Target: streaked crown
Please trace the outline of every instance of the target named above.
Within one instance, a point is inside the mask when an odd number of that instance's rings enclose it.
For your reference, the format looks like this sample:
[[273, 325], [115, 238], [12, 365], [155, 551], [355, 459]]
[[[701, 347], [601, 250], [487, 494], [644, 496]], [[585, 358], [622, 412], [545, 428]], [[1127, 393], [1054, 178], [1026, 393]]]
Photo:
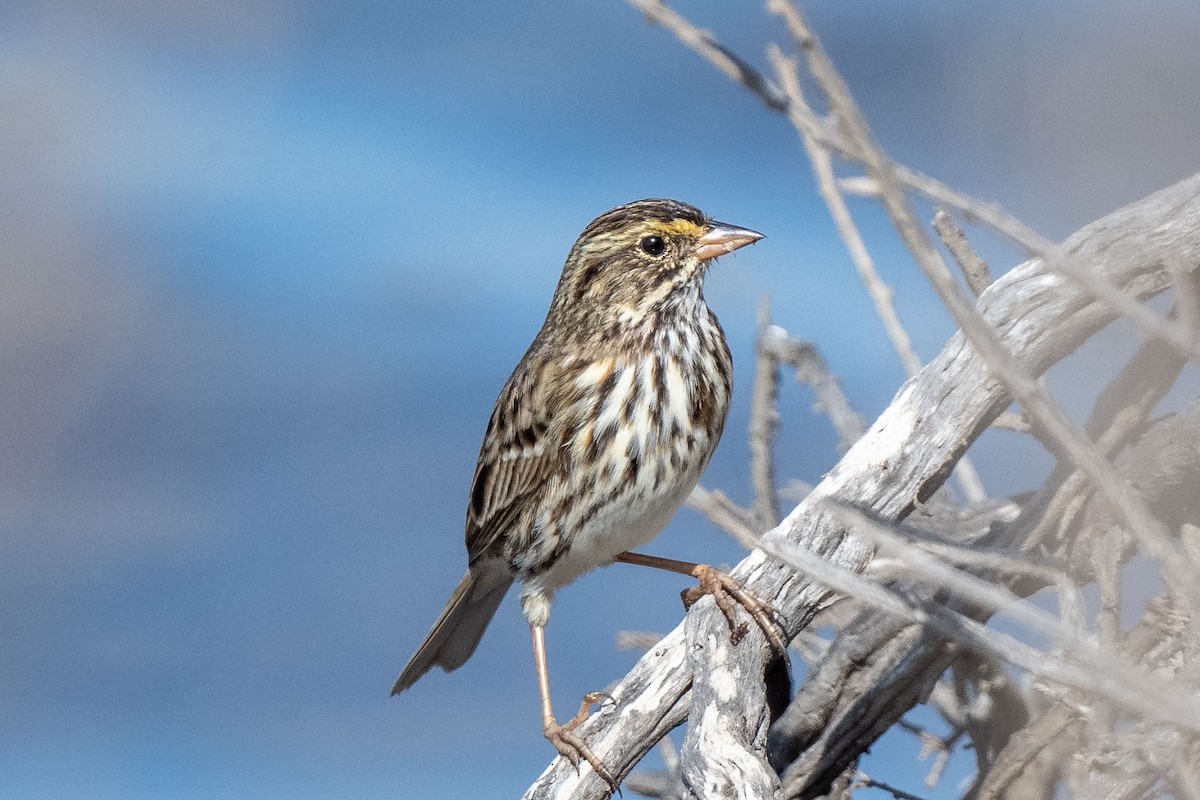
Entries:
[[706, 267], [718, 256], [763, 238], [760, 233], [714, 221], [692, 206], [669, 199], [645, 199], [614, 208], [592, 221], [578, 238], [567, 259], [551, 308], [551, 317], [574, 319], [577, 323], [604, 326], [618, 317], [630, 323], [662, 309], [685, 289], [700, 302], [700, 288]]

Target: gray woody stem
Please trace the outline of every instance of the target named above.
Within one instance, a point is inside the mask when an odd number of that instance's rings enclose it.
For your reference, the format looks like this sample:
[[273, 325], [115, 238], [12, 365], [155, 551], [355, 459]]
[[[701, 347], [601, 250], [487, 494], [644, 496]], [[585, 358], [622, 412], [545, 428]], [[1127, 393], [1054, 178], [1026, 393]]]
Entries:
[[779, 424], [778, 404], [779, 386], [779, 360], [769, 348], [767, 340], [771, 326], [769, 300], [764, 296], [760, 301], [755, 350], [755, 372], [751, 406], [750, 432], [751, 474], [755, 497], [754, 506], [758, 532], [774, 528], [779, 521], [774, 454], [775, 439]]

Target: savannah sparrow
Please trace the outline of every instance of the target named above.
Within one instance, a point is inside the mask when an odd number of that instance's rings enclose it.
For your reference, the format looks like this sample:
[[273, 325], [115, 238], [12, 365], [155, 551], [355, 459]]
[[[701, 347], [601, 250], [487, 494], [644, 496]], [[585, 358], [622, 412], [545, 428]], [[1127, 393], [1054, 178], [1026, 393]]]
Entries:
[[703, 276], [713, 259], [763, 238], [760, 233], [711, 220], [694, 207], [672, 200], [650, 199], [614, 208], [588, 225], [570, 251], [543, 326], [499, 394], [481, 449], [465, 518], [469, 570], [428, 635], [395, 683], [393, 695], [408, 688], [434, 665], [453, 671], [468, 659], [512, 582], [520, 582], [522, 611], [531, 628], [546, 738], [576, 766], [582, 756], [613, 789], [614, 778], [574, 731], [601, 694], [588, 695], [578, 716], [562, 725], [555, 722], [550, 703], [543, 632], [555, 591], [584, 573], [617, 560], [694, 574], [702, 584], [685, 595], [685, 603], [706, 592], [713, 593], [733, 625], [729, 593], [749, 609], [777, 647], [782, 646], [759, 606], [725, 576], [706, 566], [625, 552], [649, 541], [663, 529], [704, 471], [722, 432], [730, 400], [732, 363], [722, 330], [702, 295]]

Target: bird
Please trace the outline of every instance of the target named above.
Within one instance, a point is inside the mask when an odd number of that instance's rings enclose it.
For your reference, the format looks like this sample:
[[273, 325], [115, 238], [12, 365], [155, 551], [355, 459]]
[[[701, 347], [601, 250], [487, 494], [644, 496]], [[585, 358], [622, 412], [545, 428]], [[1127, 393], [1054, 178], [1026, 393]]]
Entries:
[[469, 659], [510, 586], [519, 583], [521, 609], [531, 631], [545, 737], [578, 769], [582, 757], [615, 791], [617, 782], [575, 730], [604, 694], [588, 693], [577, 716], [559, 725], [551, 707], [544, 632], [555, 592], [592, 569], [620, 561], [694, 575], [701, 583], [684, 594], [685, 606], [703, 594], [713, 594], [739, 640], [746, 623], [735, 629], [731, 597], [746, 608], [779, 651], [784, 648], [768, 617], [770, 609], [723, 574], [706, 565], [629, 552], [656, 537], [689, 494], [712, 457], [726, 422], [732, 386], [732, 358], [722, 328], [703, 297], [703, 278], [715, 259], [764, 238], [756, 231], [713, 220], [691, 205], [668, 199], [645, 199], [616, 207], [589, 223], [570, 249], [542, 327], [499, 393], [482, 444], [467, 504], [465, 538], [469, 569], [432, 628], [395, 683], [393, 696], [409, 688], [434, 665], [451, 672]]

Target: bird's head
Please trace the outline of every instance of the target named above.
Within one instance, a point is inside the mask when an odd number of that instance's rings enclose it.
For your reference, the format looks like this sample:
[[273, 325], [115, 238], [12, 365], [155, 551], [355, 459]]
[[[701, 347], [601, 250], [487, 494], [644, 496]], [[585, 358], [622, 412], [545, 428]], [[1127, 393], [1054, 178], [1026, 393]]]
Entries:
[[551, 310], [578, 319], [580, 324], [602, 325], [617, 320], [635, 323], [669, 306], [684, 294], [699, 301], [702, 278], [707, 266], [716, 258], [764, 237], [759, 233], [712, 220], [690, 205], [667, 199], [647, 199], [623, 205], [601, 215], [587, 226], [569, 253]]

